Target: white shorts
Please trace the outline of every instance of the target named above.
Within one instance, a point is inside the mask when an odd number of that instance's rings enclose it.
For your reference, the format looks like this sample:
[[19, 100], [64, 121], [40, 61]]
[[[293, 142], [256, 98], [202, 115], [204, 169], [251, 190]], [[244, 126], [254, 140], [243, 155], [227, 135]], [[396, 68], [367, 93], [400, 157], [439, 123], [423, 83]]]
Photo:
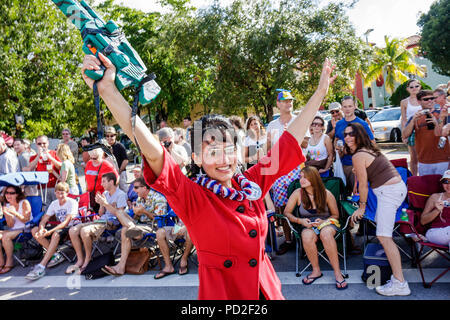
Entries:
[[376, 225], [376, 236], [392, 237], [396, 216], [397, 210], [403, 202], [407, 194], [407, 188], [404, 182], [402, 181], [396, 184], [388, 185], [383, 185], [377, 188], [373, 189], [373, 191], [377, 198], [377, 208], [375, 217]]
[[448, 246], [450, 250], [450, 226], [446, 226], [448, 227], [440, 228], [432, 228], [427, 231], [425, 236], [430, 242], [441, 245]]

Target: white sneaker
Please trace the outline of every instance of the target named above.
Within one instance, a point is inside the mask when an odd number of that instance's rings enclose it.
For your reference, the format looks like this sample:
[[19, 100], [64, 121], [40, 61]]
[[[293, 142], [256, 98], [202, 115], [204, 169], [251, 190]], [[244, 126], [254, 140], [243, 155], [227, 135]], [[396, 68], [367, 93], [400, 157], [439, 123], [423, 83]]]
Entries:
[[396, 296], [394, 295], [402, 296], [406, 296], [411, 294], [411, 292], [409, 288], [409, 286], [406, 280], [403, 283], [398, 280], [392, 275], [390, 281], [389, 279], [385, 285], [376, 287], [376, 292], [381, 295], [388, 296]]
[[41, 278], [45, 275], [45, 268], [42, 267], [38, 264], [34, 266], [33, 270], [28, 273], [25, 278], [28, 280], [33, 280], [31, 281], [37, 280]]

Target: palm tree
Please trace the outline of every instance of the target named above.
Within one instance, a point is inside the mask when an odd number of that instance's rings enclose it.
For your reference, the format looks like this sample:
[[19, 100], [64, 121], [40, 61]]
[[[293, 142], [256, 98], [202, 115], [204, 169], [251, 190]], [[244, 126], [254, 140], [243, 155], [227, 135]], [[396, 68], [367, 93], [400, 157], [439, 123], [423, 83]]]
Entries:
[[420, 77], [424, 77], [424, 72], [422, 68], [414, 62], [414, 57], [417, 52], [417, 49], [407, 49], [406, 44], [407, 40], [394, 38], [391, 41], [388, 36], [384, 36], [386, 47], [382, 49], [378, 48], [375, 48], [375, 57], [373, 62], [369, 67], [367, 74], [365, 76], [365, 86], [370, 86], [372, 82], [382, 78], [384, 74], [386, 75], [385, 86], [387, 92], [391, 94], [394, 90], [396, 83], [402, 83], [408, 80], [410, 78], [405, 73], [414, 74]]

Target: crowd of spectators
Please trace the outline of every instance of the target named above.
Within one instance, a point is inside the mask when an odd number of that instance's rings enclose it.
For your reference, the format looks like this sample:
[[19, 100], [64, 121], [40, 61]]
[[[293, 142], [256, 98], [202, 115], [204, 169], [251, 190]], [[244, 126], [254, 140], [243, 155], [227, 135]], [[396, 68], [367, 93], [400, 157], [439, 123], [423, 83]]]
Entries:
[[[77, 262], [67, 268], [66, 273], [82, 272], [90, 262], [93, 242], [101, 238], [105, 230], [116, 231], [121, 245], [120, 261], [115, 265], [106, 265], [103, 270], [110, 275], [119, 276], [125, 274], [127, 258], [131, 250], [148, 246], [146, 235], [153, 231], [165, 265], [155, 276], [157, 280], [176, 272], [169, 254], [169, 243], [179, 238], [185, 239], [185, 251], [181, 259], [178, 274], [188, 274], [188, 256], [193, 246], [183, 222], [179, 220], [174, 226], [155, 228], [154, 218], [167, 213], [170, 207], [164, 196], [151, 188], [143, 179], [141, 165], [131, 167], [132, 181], [127, 181], [127, 167], [130, 167], [126, 149], [118, 140], [118, 134], [114, 127], [106, 127], [105, 136], [113, 158], [100, 147], [86, 151], [81, 148], [93, 144], [89, 137], [82, 137], [79, 145], [73, 140], [69, 129], [62, 130], [60, 143], [55, 150], [50, 150], [48, 136], [42, 135], [35, 138], [36, 148], [32, 149], [28, 140], [16, 138], [11, 149], [0, 136], [0, 174], [22, 171], [47, 171], [49, 175], [43, 207], [46, 212], [39, 225], [32, 230], [32, 235], [46, 252], [43, 258], [27, 275], [26, 279], [35, 280], [45, 275], [45, 269], [61, 263], [65, 259], [58, 251], [58, 245], [69, 238], [76, 254]], [[348, 194], [366, 192], [365, 186], [368, 180], [375, 189], [385, 186], [386, 181], [399, 178], [379, 151], [370, 121], [352, 96], [346, 96], [340, 101], [333, 102], [327, 106], [332, 118], [327, 122], [319, 114], [312, 121], [309, 132], [301, 143], [307, 161], [276, 181], [265, 198], [266, 208], [285, 215], [290, 221], [301, 225], [303, 244], [307, 255], [313, 266], [313, 271], [302, 282], [307, 286], [323, 275], [318, 267], [316, 241], [321, 239], [336, 275], [336, 288], [341, 290], [348, 287], [340, 272], [334, 235], [336, 229], [332, 224], [318, 233], [312, 230], [328, 218], [337, 219], [336, 199], [324, 188], [320, 178], [334, 176], [337, 159], [341, 163]], [[410, 96], [402, 101], [402, 136], [410, 151], [410, 169], [413, 175], [440, 174], [448, 185], [448, 175], [450, 150], [448, 136], [449, 132], [447, 94], [444, 90], [421, 90], [418, 80], [410, 80], [407, 87]], [[244, 120], [236, 116], [228, 117], [236, 131], [238, 157], [241, 171], [249, 169], [264, 157], [295, 117], [293, 113], [294, 97], [284, 89], [277, 97], [277, 106], [281, 116], [265, 126], [259, 117], [251, 116]], [[2, 189], [2, 204], [5, 226], [0, 232], [0, 274], [9, 272], [14, 267], [12, 242], [30, 218], [30, 205], [25, 197], [38, 195], [37, 186], [15, 187], [9, 186]], [[183, 127], [171, 127], [163, 120], [155, 135], [184, 173], [188, 174], [191, 163], [191, 135], [195, 126], [190, 117], [183, 119]], [[97, 220], [82, 223], [79, 218], [77, 197], [85, 192], [89, 194], [90, 208], [99, 215]], [[284, 219], [277, 222], [278, 234], [284, 234], [285, 241], [278, 249], [277, 254], [281, 255], [294, 248], [290, 227]], [[437, 208], [442, 217], [442, 202], [449, 192], [431, 197], [424, 220], [434, 220], [433, 209]], [[382, 223], [377, 235], [389, 253], [395, 245], [388, 240], [392, 221]], [[289, 198], [287, 191], [290, 184], [299, 178], [302, 189], [295, 191]], [[404, 282], [403, 276], [397, 264], [390, 261], [397, 281]], [[404, 197], [403, 185], [397, 189], [392, 189], [393, 198]], [[381, 174], [376, 176], [371, 163], [380, 163]], [[80, 185], [80, 169], [84, 172], [85, 188]], [[292, 209], [299, 205], [299, 216], [293, 216]], [[391, 212], [398, 203], [394, 203], [383, 212]], [[49, 227], [48, 223], [53, 218], [57, 223]], [[391, 203], [380, 195], [387, 207]], [[358, 209], [364, 213], [364, 201]]]

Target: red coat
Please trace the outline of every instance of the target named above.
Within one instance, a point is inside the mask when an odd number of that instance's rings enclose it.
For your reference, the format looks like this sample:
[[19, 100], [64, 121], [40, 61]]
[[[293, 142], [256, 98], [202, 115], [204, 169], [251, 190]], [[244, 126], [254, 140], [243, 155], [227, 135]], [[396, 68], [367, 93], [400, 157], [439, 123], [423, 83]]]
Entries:
[[[246, 199], [242, 202], [226, 199], [216, 195], [211, 191], [195, 183], [186, 177], [175, 162], [164, 150], [164, 163], [162, 172], [157, 179], [145, 160], [143, 173], [146, 180], [151, 187], [165, 195], [171, 207], [184, 223], [196, 248], [199, 262], [199, 299], [257, 300], [261, 291], [267, 299], [284, 299], [281, 290], [281, 284], [265, 251], [265, 242], [268, 226], [263, 197], [259, 200], [250, 202]], [[265, 196], [277, 178], [288, 173], [305, 160], [297, 141], [290, 133], [285, 132], [266, 157], [243, 174], [249, 179], [257, 183]], [[233, 180], [233, 187], [239, 191], [239, 185]]]

